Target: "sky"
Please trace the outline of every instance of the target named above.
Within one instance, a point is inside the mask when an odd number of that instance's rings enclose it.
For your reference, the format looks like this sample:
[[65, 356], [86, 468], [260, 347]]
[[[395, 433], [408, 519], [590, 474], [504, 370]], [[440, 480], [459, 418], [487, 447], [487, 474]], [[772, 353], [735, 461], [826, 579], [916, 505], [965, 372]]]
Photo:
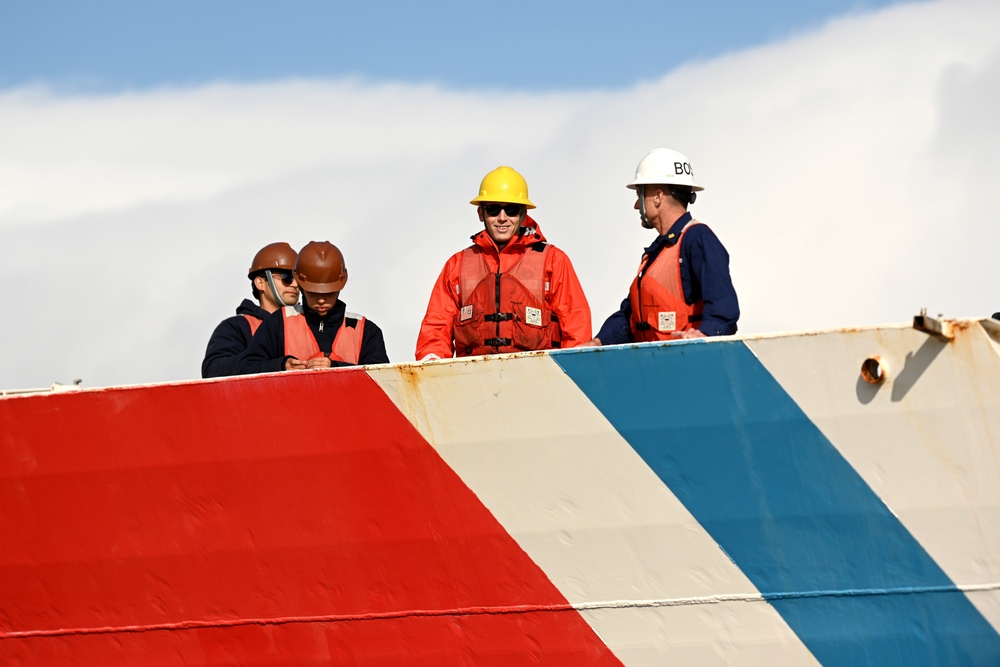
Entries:
[[[39, 81], [65, 89], [112, 92], [161, 86], [187, 86], [219, 81], [248, 83], [295, 79], [356, 78], [365, 82], [432, 83], [455, 89], [546, 92], [557, 90], [623, 89], [642, 81], [656, 80], [676, 66], [780, 39], [819, 26], [832, 17], [893, 4], [884, 0], [773, 0], [757, 4], [731, 0], [712, 0], [675, 7], [658, 0], [613, 3], [588, 0], [570, 3], [508, 0], [502, 4], [462, 0], [415, 2], [307, 0], [279, 3], [268, 0], [94, 0], [89, 2], [0, 0], [0, 87]], [[652, 21], [661, 23], [661, 37], [645, 27]]]
[[274, 241], [332, 240], [344, 251], [351, 276], [341, 298], [383, 328], [391, 361], [409, 361], [432, 284], [445, 261], [481, 227], [470, 204], [483, 174], [504, 163], [524, 174], [542, 231], [571, 258], [590, 301], [595, 331], [626, 295], [642, 251], [655, 234], [641, 228], [626, 184], [646, 151], [661, 145], [686, 153], [704, 190], [692, 210], [726, 245], [742, 310], [741, 335], [906, 322], [922, 308], [951, 317], [983, 317], [1000, 310], [994, 256], [1000, 241], [993, 188], [1000, 175], [1000, 4], [991, 1], [702, 3], [680, 9], [665, 3], [477, 3], [199, 2], [0, 2], [0, 278], [16, 298], [0, 330], [0, 389], [25, 388], [80, 380], [87, 387], [196, 379], [211, 330], [250, 294], [245, 272], [257, 248]]

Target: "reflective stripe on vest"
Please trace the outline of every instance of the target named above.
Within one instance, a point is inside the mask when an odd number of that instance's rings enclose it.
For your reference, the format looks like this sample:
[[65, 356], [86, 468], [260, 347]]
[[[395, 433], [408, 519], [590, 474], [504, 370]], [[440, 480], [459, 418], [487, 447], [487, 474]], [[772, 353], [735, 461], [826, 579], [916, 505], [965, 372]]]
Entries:
[[352, 313], [346, 313], [343, 321], [334, 338], [331, 355], [324, 355], [320, 349], [314, 335], [302, 313], [302, 305], [283, 307], [283, 317], [285, 346], [284, 355], [304, 360], [326, 356], [335, 361], [357, 364], [360, 356], [364, 325], [366, 320], [363, 316]]
[[249, 324], [251, 333], [251, 337], [255, 334], [262, 322], [262, 319], [247, 314], [243, 314], [243, 316]]
[[647, 265], [648, 258], [644, 256], [630, 290], [631, 315], [630, 324], [635, 341], [652, 341], [674, 339], [673, 333], [696, 328], [704, 305], [702, 301], [689, 305], [685, 302], [680, 271], [680, 249], [684, 235], [695, 225], [703, 223], [692, 220], [682, 231], [676, 243], [663, 248], [651, 265]]
[[460, 309], [454, 320], [456, 356], [465, 356], [548, 349], [559, 346], [561, 335], [557, 319], [548, 306], [545, 298], [550, 286], [545, 284], [544, 267], [548, 244], [540, 242], [527, 247], [518, 262], [506, 273], [493, 273], [487, 265], [483, 250], [476, 245], [464, 250], [461, 261], [459, 291]]

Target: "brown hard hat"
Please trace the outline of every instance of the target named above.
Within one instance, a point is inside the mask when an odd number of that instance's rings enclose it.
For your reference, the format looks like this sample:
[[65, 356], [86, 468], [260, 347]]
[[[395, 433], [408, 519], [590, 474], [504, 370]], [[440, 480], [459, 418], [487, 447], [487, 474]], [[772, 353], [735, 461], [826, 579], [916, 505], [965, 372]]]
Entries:
[[320, 242], [312, 241], [300, 250], [295, 266], [295, 278], [301, 288], [307, 291], [324, 293], [340, 291], [347, 282], [348, 274], [342, 253], [336, 246], [327, 241]]
[[276, 242], [268, 245], [259, 250], [254, 257], [248, 273], [248, 278], [252, 278], [255, 273], [269, 269], [291, 270], [295, 268], [296, 258], [296, 253], [287, 242]]

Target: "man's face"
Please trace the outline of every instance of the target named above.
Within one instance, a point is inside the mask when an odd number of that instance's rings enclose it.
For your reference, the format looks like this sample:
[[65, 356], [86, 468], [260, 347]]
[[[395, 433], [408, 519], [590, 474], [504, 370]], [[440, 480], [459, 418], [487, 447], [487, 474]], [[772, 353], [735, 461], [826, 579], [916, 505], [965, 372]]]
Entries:
[[641, 225], [645, 228], [650, 229], [655, 228], [654, 220], [658, 218], [659, 214], [658, 205], [662, 198], [662, 191], [660, 187], [655, 185], [640, 185], [637, 189], [636, 193], [637, 197], [634, 208], [640, 212]]
[[339, 296], [339, 292], [312, 292], [303, 289], [302, 294], [305, 302], [308, 307], [322, 317], [326, 316], [336, 302]]
[[299, 289], [294, 277], [293, 272], [289, 270], [274, 270], [272, 273], [273, 280], [278, 293], [285, 305], [294, 305], [298, 299]]
[[[277, 294], [278, 298], [282, 302], [276, 302], [275, 305], [279, 307], [286, 305], [293, 305], [297, 302], [298, 298], [299, 289], [291, 270], [274, 269], [270, 271]], [[271, 301], [275, 300], [268, 283], [266, 273], [255, 278], [255, 285], [262, 295], [267, 295]]]
[[486, 231], [499, 248], [505, 247], [516, 235], [527, 211], [523, 205], [504, 203], [485, 202], [480, 204], [478, 210], [479, 218], [484, 223]]

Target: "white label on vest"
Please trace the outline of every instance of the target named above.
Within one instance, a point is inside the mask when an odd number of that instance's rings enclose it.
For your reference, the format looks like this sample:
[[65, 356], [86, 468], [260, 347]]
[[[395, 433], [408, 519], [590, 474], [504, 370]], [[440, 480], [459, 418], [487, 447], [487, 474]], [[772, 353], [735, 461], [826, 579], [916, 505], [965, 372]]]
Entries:
[[472, 319], [473, 315], [473, 305], [470, 304], [461, 308], [460, 315], [460, 321], [462, 322], [467, 321]]
[[662, 332], [669, 331], [676, 331], [676, 312], [658, 312], [658, 330]]
[[526, 307], [526, 313], [525, 320], [527, 324], [538, 326], [542, 326], [542, 311], [539, 309], [531, 307]]

